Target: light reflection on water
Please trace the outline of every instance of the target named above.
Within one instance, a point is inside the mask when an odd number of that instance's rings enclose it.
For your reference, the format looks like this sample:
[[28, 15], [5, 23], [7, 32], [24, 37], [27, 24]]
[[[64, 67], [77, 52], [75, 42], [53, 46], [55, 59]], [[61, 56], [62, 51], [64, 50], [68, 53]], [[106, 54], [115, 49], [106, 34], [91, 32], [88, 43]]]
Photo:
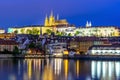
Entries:
[[2, 79], [3, 80], [120, 80], [120, 62], [118, 61], [87, 61], [79, 60], [57, 59], [27, 59], [21, 60], [23, 59], [18, 60], [6, 59], [1, 59], [0, 62], [0, 80]]

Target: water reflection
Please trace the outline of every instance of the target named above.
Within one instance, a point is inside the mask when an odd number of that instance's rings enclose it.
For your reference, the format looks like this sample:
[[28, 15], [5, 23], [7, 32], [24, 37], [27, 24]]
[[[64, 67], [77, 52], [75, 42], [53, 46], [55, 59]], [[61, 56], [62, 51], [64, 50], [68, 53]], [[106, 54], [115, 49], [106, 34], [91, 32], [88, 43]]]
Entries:
[[95, 79], [108, 80], [120, 80], [120, 62], [110, 61], [92, 61], [91, 66], [91, 70], [92, 78]]
[[67, 80], [68, 75], [68, 71], [69, 65], [68, 60], [64, 60], [64, 68], [65, 80]]
[[1, 79], [4, 80], [120, 80], [120, 62], [118, 61], [85, 61], [77, 60], [59, 59], [32, 59], [18, 60], [6, 59], [1, 59], [0, 62], [0, 71]]
[[61, 73], [62, 61], [62, 59], [55, 59], [54, 62], [55, 60], [54, 65], [55, 74], [58, 75]]
[[53, 68], [51, 66], [47, 67], [49, 66], [45, 66], [42, 77], [42, 80], [54, 80]]
[[80, 61], [78, 59], [76, 62], [76, 73], [77, 77], [79, 77], [80, 69]]

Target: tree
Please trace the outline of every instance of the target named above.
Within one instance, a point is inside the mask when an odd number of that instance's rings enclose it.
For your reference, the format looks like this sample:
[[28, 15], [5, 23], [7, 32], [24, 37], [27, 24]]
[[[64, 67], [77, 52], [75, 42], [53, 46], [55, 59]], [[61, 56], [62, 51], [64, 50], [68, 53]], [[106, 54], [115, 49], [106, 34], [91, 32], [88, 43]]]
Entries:
[[55, 33], [53, 32], [50, 33], [52, 34], [50, 35], [55, 36]]
[[32, 31], [33, 36], [34, 35], [38, 35], [40, 31], [36, 28], [33, 28]]
[[46, 32], [49, 36], [52, 32], [52, 30], [48, 29], [47, 28]]
[[65, 32], [61, 32], [57, 31], [56, 34], [56, 35], [61, 36], [65, 36], [67, 34]]
[[6, 49], [4, 49], [3, 52], [5, 54], [9, 54], [10, 52]]
[[36, 48], [36, 44], [32, 42], [28, 45], [28, 47], [32, 54], [33, 53], [35, 53], [33, 52], [37, 53]]
[[79, 35], [80, 33], [81, 32], [77, 31], [75, 32], [75, 36]]
[[13, 54], [15, 55], [19, 54], [19, 50], [17, 46], [15, 46], [13, 50]]
[[56, 31], [56, 35], [61, 36], [61, 33], [58, 31]]
[[70, 34], [69, 32], [68, 36], [72, 36], [71, 32]]
[[23, 27], [21, 30], [20, 30], [23, 35], [25, 31], [25, 30]]
[[65, 36], [65, 32], [61, 32], [61, 36]]
[[27, 34], [32, 34], [32, 30], [28, 29], [26, 31]]
[[42, 50], [42, 45], [43, 44], [40, 43], [36, 44], [36, 48]]
[[15, 30], [14, 33], [17, 34], [18, 34], [18, 30]]
[[31, 42], [33, 43], [30, 43], [28, 47], [31, 48], [35, 48], [35, 43]]

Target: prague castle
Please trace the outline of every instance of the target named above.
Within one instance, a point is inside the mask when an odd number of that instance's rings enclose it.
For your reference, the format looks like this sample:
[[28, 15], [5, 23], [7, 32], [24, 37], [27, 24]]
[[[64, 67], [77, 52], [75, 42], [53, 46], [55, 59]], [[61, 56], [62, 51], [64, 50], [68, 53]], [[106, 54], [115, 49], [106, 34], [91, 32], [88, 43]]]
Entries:
[[62, 36], [80, 36], [84, 37], [87, 36], [91, 37], [89, 36], [104, 37], [116, 37], [120, 36], [120, 29], [118, 27], [110, 26], [103, 26], [105, 27], [101, 26], [93, 27], [90, 21], [89, 23], [88, 20], [85, 27], [80, 27], [78, 28], [73, 25], [69, 24], [66, 19], [59, 19], [59, 15], [58, 15], [55, 17], [52, 11], [51, 12], [50, 16], [48, 16], [46, 15], [44, 23], [44, 25], [33, 25], [20, 27], [16, 27], [8, 28], [8, 33], [13, 33], [17, 32], [17, 34], [29, 34], [34, 33], [38, 35], [38, 34], [42, 34], [50, 32], [54, 32], [56, 34], [58, 31], [61, 35], [61, 33], [65, 35]]
[[17, 32], [17, 34], [29, 34], [30, 32], [28, 31], [32, 30], [36, 30], [35, 29], [39, 31], [37, 31], [39, 35], [41, 33], [42, 34], [47, 33], [47, 31], [48, 29], [56, 33], [56, 31], [60, 31], [58, 30], [62, 31], [66, 30], [65, 29], [69, 27], [70, 29], [70, 27], [74, 28], [72, 27], [76, 28], [74, 26], [69, 24], [66, 19], [63, 19], [59, 20], [59, 15], [56, 16], [56, 19], [54, 16], [52, 11], [50, 15], [48, 18], [47, 14], [44, 22], [44, 25], [33, 25], [20, 27], [16, 27], [8, 28], [8, 33], [12, 33]]

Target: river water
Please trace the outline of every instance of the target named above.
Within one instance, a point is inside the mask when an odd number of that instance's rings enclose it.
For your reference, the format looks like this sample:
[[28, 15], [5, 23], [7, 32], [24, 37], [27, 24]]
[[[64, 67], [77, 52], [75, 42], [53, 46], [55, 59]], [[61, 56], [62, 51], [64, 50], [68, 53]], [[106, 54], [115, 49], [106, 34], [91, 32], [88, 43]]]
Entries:
[[0, 80], [120, 80], [120, 61], [96, 61], [80, 60], [56, 59], [16, 59], [18, 60], [12, 59], [0, 59]]

